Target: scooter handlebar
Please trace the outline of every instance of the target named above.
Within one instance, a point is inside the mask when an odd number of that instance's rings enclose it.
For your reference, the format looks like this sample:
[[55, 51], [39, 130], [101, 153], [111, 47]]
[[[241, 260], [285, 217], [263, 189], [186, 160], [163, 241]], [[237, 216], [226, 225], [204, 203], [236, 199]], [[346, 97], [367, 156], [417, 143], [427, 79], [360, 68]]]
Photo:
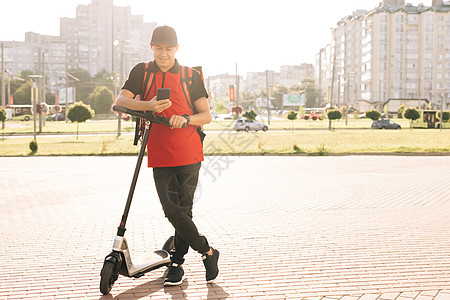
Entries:
[[[159, 115], [155, 115], [154, 112], [150, 111], [138, 111], [129, 109], [121, 106], [115, 105], [114, 105], [112, 109], [117, 112], [125, 113], [137, 117], [156, 123], [165, 125], [171, 127], [170, 123], [169, 122], [169, 118]], [[186, 126], [186, 122], [182, 127], [185, 128]]]

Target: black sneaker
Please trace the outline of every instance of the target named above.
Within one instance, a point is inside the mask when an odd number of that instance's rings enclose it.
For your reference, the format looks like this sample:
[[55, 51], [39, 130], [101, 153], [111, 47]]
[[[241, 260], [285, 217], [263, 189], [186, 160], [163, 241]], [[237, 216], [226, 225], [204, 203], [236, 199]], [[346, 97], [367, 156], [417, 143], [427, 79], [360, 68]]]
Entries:
[[177, 264], [172, 262], [169, 266], [168, 268], [168, 272], [164, 280], [164, 286], [171, 286], [180, 285], [184, 279], [184, 271], [182, 267]]
[[205, 267], [206, 271], [206, 279], [207, 283], [211, 283], [215, 281], [217, 278], [219, 274], [218, 259], [219, 261], [219, 251], [213, 248], [211, 248], [213, 251], [212, 255], [204, 254], [202, 257], [203, 263]]

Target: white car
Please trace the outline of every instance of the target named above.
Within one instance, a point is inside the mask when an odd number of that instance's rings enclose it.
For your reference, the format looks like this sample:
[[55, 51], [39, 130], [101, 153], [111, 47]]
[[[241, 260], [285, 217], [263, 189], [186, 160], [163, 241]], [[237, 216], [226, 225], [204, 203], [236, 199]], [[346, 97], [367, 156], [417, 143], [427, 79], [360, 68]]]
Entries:
[[233, 128], [237, 131], [245, 131], [247, 132], [251, 130], [257, 131], [260, 130], [267, 131], [269, 127], [265, 124], [254, 120], [248, 120], [244, 118], [239, 118], [235, 123]]

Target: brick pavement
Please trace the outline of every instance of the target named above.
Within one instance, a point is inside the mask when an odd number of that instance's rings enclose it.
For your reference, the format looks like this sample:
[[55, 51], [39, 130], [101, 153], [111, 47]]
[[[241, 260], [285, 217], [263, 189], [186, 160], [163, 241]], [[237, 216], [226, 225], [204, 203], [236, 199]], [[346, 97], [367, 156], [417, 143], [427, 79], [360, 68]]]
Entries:
[[[120, 276], [110, 295], [102, 296], [99, 291], [99, 274], [104, 256], [109, 252], [122, 211], [135, 163], [135, 157], [54, 157], [0, 158], [0, 220], [2, 244], [0, 248], [0, 299], [322, 299], [363, 300], [450, 299], [450, 167], [450, 157], [349, 156], [345, 157], [207, 157], [204, 164], [195, 206], [194, 217], [200, 229], [222, 253], [220, 280], [211, 285], [205, 284], [203, 267], [199, 256], [191, 251], [185, 264], [187, 279], [181, 286], [164, 288], [162, 284], [163, 268], [136, 280]], [[159, 248], [172, 231], [161, 210], [152, 181], [151, 171], [143, 167], [129, 218], [126, 235], [135, 261], [145, 256], [146, 250]]]

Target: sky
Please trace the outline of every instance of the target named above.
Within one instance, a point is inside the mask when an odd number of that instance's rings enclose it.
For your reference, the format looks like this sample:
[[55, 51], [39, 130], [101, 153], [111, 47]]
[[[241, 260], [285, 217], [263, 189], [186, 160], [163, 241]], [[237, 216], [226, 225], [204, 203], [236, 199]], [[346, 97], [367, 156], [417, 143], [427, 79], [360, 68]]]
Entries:
[[[176, 29], [180, 46], [176, 57], [184, 65], [194, 66], [201, 65], [206, 76], [221, 74], [236, 74], [236, 64], [238, 73], [243, 75], [248, 72], [262, 72], [268, 69], [278, 72], [283, 65], [298, 65], [302, 63], [314, 63], [315, 55], [331, 41], [331, 30], [339, 20], [358, 9], [370, 10], [378, 6], [380, 0], [346, 0], [342, 1], [330, 0], [227, 0], [223, 1], [211, 0], [114, 0], [115, 6], [130, 6], [132, 15], [144, 15], [144, 22], [155, 22], [159, 25], [169, 25]], [[1, 0], [0, 21], [0, 41], [23, 41], [25, 32], [31, 31], [45, 35], [59, 35], [59, 22], [61, 17], [75, 17], [77, 4], [89, 4], [92, 0]], [[418, 1], [406, 0], [416, 6], [419, 2], [430, 6], [431, 0]]]

